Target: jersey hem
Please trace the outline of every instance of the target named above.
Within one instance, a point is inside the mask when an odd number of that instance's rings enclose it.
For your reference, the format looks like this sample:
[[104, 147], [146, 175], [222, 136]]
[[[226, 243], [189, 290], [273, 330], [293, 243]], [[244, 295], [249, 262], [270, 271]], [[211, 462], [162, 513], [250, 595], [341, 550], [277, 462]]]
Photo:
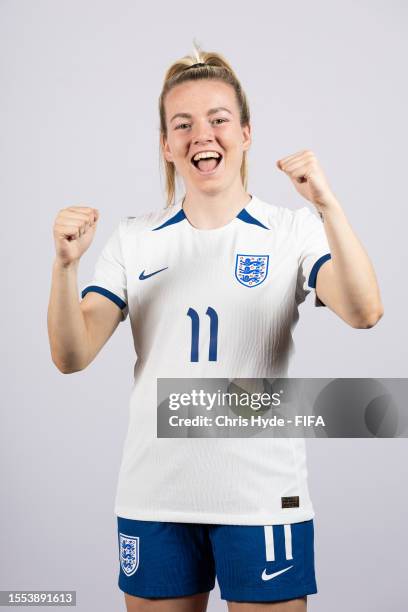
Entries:
[[255, 526], [264, 525], [289, 524], [303, 522], [314, 518], [315, 514], [313, 508], [298, 510], [293, 510], [282, 513], [277, 513], [261, 514], [252, 517], [238, 516], [232, 517], [226, 514], [202, 513], [158, 511], [150, 511], [146, 512], [134, 510], [120, 506], [116, 506], [114, 512], [118, 517], [134, 520], [165, 522], [197, 523], [208, 524]]

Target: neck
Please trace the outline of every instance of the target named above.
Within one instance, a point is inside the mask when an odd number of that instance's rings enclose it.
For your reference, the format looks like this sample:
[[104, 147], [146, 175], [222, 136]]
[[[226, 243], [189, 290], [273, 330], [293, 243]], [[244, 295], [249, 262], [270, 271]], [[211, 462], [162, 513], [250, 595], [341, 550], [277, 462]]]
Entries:
[[214, 193], [188, 190], [183, 200], [182, 205], [185, 214], [192, 225], [198, 229], [215, 229], [229, 223], [251, 200], [251, 195], [240, 185], [235, 188]]

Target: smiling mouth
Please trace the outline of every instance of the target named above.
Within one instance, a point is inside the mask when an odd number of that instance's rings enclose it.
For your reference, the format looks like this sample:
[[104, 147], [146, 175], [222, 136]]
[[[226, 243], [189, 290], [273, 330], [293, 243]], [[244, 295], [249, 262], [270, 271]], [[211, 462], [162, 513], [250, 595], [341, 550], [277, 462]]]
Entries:
[[216, 158], [210, 158], [211, 160], [215, 160], [216, 164], [213, 169], [207, 170], [203, 170], [199, 168], [198, 163], [200, 160], [194, 161], [192, 158], [191, 161], [192, 165], [195, 167], [200, 174], [205, 175], [213, 174], [215, 172], [222, 161], [223, 157], [220, 153], [220, 157]]

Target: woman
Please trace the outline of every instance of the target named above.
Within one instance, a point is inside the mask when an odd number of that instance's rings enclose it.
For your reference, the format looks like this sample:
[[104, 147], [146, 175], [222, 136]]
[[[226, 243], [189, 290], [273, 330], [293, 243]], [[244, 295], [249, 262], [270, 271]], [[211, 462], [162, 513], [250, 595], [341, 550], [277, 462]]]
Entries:
[[[266, 203], [247, 191], [247, 155], [252, 141], [248, 101], [230, 64], [220, 55], [195, 49], [195, 57], [185, 56], [168, 68], [159, 101], [161, 150], [166, 172], [167, 208], [141, 216], [122, 218], [98, 258], [93, 279], [82, 291], [82, 302], [77, 301], [77, 263], [92, 241], [100, 214], [94, 208], [75, 206], [59, 211], [53, 228], [56, 247], [48, 320], [52, 360], [63, 373], [85, 369], [129, 312], [137, 357], [130, 403], [130, 422], [121, 465], [115, 507], [120, 558], [119, 586], [124, 592], [128, 610], [204, 611], [216, 576], [230, 612], [260, 609], [278, 612], [305, 611], [307, 595], [317, 592], [314, 569], [313, 532], [314, 512], [308, 492], [304, 440], [300, 438], [212, 438], [194, 439], [157, 436], [157, 378], [262, 378], [285, 377], [293, 347], [292, 333], [298, 319], [298, 305], [314, 290], [316, 306], [327, 306], [353, 328], [369, 328], [376, 324], [383, 311], [374, 271], [312, 151], [304, 150], [279, 160], [276, 166], [290, 178], [297, 191], [314, 207], [320, 218], [306, 206], [296, 211]], [[175, 202], [175, 175], [182, 177], [186, 195]]]

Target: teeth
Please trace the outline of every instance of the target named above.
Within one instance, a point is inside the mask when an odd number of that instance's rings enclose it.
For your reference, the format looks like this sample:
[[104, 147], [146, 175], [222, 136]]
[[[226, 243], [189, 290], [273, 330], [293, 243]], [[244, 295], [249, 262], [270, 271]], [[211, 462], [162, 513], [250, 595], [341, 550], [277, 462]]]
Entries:
[[219, 158], [220, 156], [221, 155], [217, 152], [209, 151], [204, 151], [206, 152], [201, 152], [196, 154], [193, 158], [194, 161], [198, 161], [199, 159], [212, 158]]

